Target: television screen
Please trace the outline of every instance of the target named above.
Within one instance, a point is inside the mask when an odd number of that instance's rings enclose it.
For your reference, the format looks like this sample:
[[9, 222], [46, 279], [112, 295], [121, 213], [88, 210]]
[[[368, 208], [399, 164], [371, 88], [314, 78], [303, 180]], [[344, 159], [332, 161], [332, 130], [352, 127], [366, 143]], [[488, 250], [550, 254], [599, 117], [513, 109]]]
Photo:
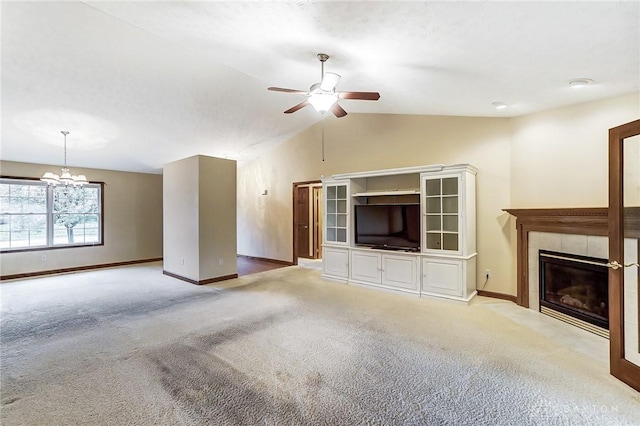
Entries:
[[418, 250], [420, 246], [420, 204], [369, 204], [369, 205], [355, 205], [355, 243], [359, 245], [370, 246], [377, 248], [383, 248], [403, 250]]

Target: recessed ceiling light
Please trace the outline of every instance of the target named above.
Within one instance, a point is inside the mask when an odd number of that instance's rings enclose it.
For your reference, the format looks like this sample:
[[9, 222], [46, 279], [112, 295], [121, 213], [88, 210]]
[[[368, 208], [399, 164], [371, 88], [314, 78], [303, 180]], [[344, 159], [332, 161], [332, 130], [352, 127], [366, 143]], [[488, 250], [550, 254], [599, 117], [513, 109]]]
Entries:
[[584, 87], [593, 83], [593, 79], [582, 78], [580, 79], [576, 79], [572, 80], [569, 82], [569, 86], [575, 88], [580, 88]]
[[508, 106], [505, 103], [501, 102], [493, 102], [492, 104], [497, 110], [504, 109]]

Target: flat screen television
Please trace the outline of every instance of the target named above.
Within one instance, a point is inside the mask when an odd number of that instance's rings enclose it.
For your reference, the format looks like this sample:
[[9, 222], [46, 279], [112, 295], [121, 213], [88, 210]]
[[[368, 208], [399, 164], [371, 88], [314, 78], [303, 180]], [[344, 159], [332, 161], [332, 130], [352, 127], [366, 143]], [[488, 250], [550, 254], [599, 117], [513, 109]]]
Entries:
[[368, 205], [355, 205], [355, 244], [358, 245], [384, 249], [420, 251], [420, 204], [368, 204]]

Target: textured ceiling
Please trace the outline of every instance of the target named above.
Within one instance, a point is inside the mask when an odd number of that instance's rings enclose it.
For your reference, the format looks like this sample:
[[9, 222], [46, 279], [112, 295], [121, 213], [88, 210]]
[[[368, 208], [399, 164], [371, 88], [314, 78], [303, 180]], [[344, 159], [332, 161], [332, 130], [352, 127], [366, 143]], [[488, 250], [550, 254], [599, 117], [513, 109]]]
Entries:
[[[269, 85], [306, 90], [321, 78], [317, 52], [330, 54], [325, 70], [343, 75], [337, 90], [380, 91], [379, 102], [341, 100], [341, 105], [350, 113], [422, 114], [480, 116], [512, 116], [640, 91], [640, 2], [181, 2], [95, 2], [5, 2], [1, 3], [2, 67], [2, 159], [51, 164], [62, 163], [62, 129], [68, 129], [69, 165], [132, 171], [159, 172], [164, 164], [196, 153], [243, 160], [258, 155], [262, 149], [287, 139], [323, 118], [310, 107], [288, 116], [281, 112], [303, 100], [299, 95], [267, 92]], [[579, 90], [568, 88], [568, 80], [587, 77], [596, 83]], [[510, 107], [497, 111], [490, 105], [497, 100]]]

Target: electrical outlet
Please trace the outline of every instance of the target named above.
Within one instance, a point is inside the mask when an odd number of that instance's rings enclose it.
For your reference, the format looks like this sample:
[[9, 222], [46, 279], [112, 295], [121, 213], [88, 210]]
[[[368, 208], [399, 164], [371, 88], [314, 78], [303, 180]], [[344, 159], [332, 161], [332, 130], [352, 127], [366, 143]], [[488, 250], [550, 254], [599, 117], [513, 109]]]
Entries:
[[491, 270], [489, 269], [485, 269], [485, 278], [488, 278], [486, 279], [490, 278], [491, 274]]
[[223, 259], [221, 258], [219, 258], [219, 264], [221, 267], [224, 263]]
[[47, 261], [47, 255], [43, 255], [42, 254], [41, 259], [43, 262]]

